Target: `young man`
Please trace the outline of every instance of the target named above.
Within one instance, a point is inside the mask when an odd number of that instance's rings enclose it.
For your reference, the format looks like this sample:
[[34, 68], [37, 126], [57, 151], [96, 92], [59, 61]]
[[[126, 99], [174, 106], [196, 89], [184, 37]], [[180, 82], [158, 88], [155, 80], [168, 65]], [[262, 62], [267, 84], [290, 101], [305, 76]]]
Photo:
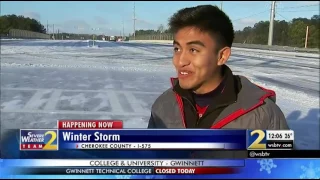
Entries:
[[275, 103], [275, 92], [260, 87], [252, 83], [246, 77], [233, 75], [229, 67], [225, 65], [230, 56], [234, 35], [233, 25], [228, 16], [217, 7], [209, 5], [204, 5], [195, 7], [182, 9], [172, 16], [170, 20], [169, 25], [174, 34], [174, 39], [173, 43], [174, 47], [173, 63], [176, 69], [178, 75], [177, 79], [171, 78], [172, 87], [163, 93], [155, 102], [152, 107], [151, 117], [149, 123], [148, 128], [206, 128], [219, 129], [223, 128], [230, 129], [288, 129], [285, 117], [280, 109]]

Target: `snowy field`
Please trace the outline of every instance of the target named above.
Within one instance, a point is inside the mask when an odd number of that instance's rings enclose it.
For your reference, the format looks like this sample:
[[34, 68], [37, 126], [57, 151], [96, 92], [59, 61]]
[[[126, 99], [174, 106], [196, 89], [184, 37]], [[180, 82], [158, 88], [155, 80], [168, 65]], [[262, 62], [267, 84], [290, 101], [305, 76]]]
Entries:
[[[169, 78], [175, 74], [171, 61], [172, 47], [168, 45], [124, 42], [97, 42], [100, 48], [88, 47], [88, 41], [59, 41], [1, 40], [1, 129], [22, 128], [55, 128], [58, 119], [122, 119], [126, 128], [146, 128], [151, 106], [156, 98], [170, 86]], [[300, 149], [320, 149], [319, 141], [319, 62], [319, 58], [290, 57], [279, 54], [268, 54], [245, 50], [235, 49], [228, 63], [233, 70], [235, 74], [241, 74], [246, 76], [256, 83], [276, 91], [277, 95], [277, 102], [285, 114], [291, 129], [295, 130], [296, 145]]]

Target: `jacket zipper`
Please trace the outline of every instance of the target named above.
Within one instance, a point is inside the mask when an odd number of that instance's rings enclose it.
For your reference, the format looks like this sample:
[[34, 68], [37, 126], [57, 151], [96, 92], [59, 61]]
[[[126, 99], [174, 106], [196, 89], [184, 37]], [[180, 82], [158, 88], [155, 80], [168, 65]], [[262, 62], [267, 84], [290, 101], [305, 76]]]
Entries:
[[[181, 98], [185, 99], [193, 108], [193, 109], [196, 113], [197, 115], [198, 113], [195, 107], [192, 102], [188, 99], [184, 97]], [[230, 105], [230, 103], [226, 103], [221, 105], [220, 105], [215, 108], [218, 108]], [[196, 117], [198, 117], [196, 122], [196, 126], [198, 126], [200, 121], [200, 120], [199, 116]], [[201, 117], [202, 118], [203, 118], [209, 114], [210, 114], [209, 112], [208, 114], [204, 113], [205, 114], [207, 114]], [[237, 102], [238, 101], [234, 101], [233, 103]]]
[[197, 111], [195, 107], [192, 102], [188, 99], [184, 97], [181, 97], [186, 100], [187, 100], [189, 104], [193, 107], [193, 111], [194, 109], [197, 113]]
[[[230, 103], [226, 103], [221, 105], [220, 105], [216, 107], [216, 109], [219, 108], [230, 105]], [[204, 117], [206, 116], [211, 113], [206, 113], [208, 114], [204, 113], [207, 114], [201, 117]], [[234, 103], [238, 102], [236, 101], [232, 102]]]
[[[190, 100], [184, 97], [181, 97], [184, 99], [189, 103], [195, 112], [197, 114], [198, 114], [197, 109], [196, 108]], [[199, 123], [199, 117], [197, 116], [196, 125], [200, 124]]]

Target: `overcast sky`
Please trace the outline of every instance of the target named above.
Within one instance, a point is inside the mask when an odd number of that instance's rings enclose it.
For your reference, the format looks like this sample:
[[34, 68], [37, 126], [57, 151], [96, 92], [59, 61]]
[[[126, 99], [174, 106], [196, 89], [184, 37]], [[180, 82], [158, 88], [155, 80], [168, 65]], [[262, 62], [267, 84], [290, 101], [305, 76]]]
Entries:
[[[59, 1], [45, 1], [41, 2], [31, 1], [1, 1], [1, 15], [13, 14], [22, 15], [37, 19], [45, 26], [49, 23], [49, 31], [52, 31], [52, 24], [55, 24], [55, 31], [59, 30], [61, 32], [86, 33], [94, 32], [109, 35], [119, 35], [123, 28], [126, 35], [133, 32], [133, 9], [134, 5], [133, 1], [121, 2], [112, 2], [72, 1], [67, 2]], [[222, 8], [227, 13], [234, 24], [236, 30], [242, 29], [247, 26], [252, 26], [257, 22], [264, 20], [269, 20], [270, 16], [271, 1], [255, 1], [257, 2], [243, 1], [228, 2], [218, 1], [188, 1], [184, 2], [180, 1], [176, 2], [162, 1], [147, 1], [145, 2], [139, 1], [135, 3], [136, 15], [136, 29], [157, 29], [160, 24], [167, 25], [168, 18], [179, 9], [198, 5], [211, 3], [220, 7], [222, 2]], [[304, 17], [309, 18], [315, 14], [319, 14], [319, 1], [277, 1], [276, 12], [276, 20], [284, 20], [288, 21], [297, 17]]]

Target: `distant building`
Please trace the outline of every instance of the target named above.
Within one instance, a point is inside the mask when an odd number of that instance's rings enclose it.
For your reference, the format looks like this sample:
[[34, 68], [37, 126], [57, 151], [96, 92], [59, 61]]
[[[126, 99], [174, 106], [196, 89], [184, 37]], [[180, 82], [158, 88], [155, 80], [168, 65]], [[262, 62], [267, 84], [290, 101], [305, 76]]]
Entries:
[[116, 41], [116, 37], [114, 36], [110, 36], [110, 39], [108, 40], [112, 41]]

